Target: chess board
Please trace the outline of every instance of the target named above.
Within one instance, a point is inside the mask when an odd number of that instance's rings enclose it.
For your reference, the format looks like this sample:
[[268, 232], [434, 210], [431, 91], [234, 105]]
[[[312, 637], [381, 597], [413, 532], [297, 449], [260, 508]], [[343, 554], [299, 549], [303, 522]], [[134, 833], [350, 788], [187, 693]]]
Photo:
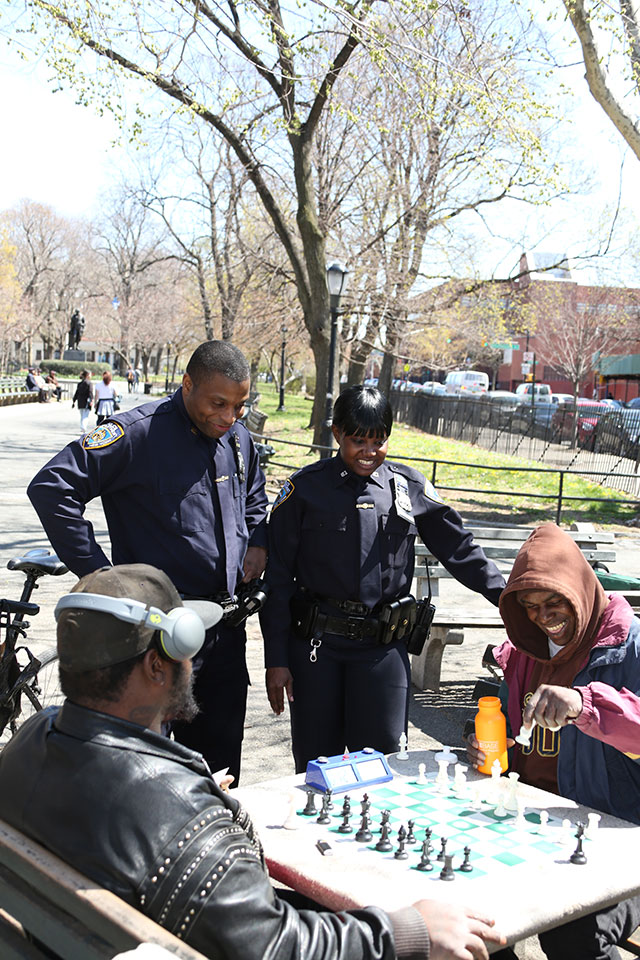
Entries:
[[[305, 822], [339, 853], [346, 852], [345, 845], [364, 851], [397, 864], [399, 869], [417, 870], [426, 828], [431, 829], [433, 871], [421, 874], [426, 878], [438, 879], [444, 862], [437, 859], [441, 846], [441, 838], [447, 838], [446, 853], [453, 856], [453, 868], [460, 879], [471, 882], [489, 874], [536, 861], [567, 859], [576, 847], [575, 828], [566, 831], [560, 819], [549, 817], [547, 824], [542, 827], [538, 810], [525, 811], [525, 827], [516, 827], [516, 813], [497, 816], [495, 803], [481, 802], [479, 809], [474, 809], [472, 793], [461, 799], [453, 795], [450, 790], [444, 795], [438, 791], [433, 777], [425, 785], [395, 777], [394, 781], [350, 794], [352, 833], [340, 833], [344, 795], [334, 796], [330, 824], [318, 825], [314, 816], [304, 816], [301, 804], [298, 815], [302, 830]], [[361, 824], [361, 802], [364, 792], [369, 796], [372, 840], [360, 843], [354, 838]], [[398, 831], [401, 826], [407, 827], [412, 820], [415, 843], [406, 844], [407, 860], [396, 860], [394, 854], [398, 846]], [[394, 849], [385, 853], [374, 848], [380, 837], [380, 823], [383, 809], [389, 811], [390, 838]], [[470, 848], [471, 872], [461, 872], [459, 868], [463, 861], [465, 846]], [[503, 797], [508, 794], [508, 783], [501, 781]], [[319, 794], [315, 801], [319, 811], [321, 798]], [[488, 789], [483, 791], [484, 796], [489, 797]], [[585, 853], [590, 844], [585, 841]], [[495, 786], [488, 782], [483, 787]]]

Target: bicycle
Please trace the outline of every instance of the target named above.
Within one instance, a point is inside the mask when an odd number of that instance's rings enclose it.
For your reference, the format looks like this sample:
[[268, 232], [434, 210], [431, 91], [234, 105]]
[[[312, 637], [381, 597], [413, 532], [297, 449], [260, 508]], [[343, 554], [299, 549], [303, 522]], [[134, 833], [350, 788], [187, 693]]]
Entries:
[[29, 716], [47, 706], [62, 702], [62, 695], [59, 690], [57, 664], [58, 656], [55, 646], [50, 646], [37, 656], [33, 654], [27, 645], [19, 642], [20, 638], [26, 639], [30, 622], [24, 618], [37, 615], [40, 609], [38, 604], [30, 602], [33, 591], [38, 588], [38, 580], [44, 575], [61, 576], [69, 571], [60, 559], [42, 547], [28, 551], [25, 555], [11, 559], [7, 564], [8, 569], [24, 573], [25, 577], [20, 600], [0, 599], [0, 638], [4, 634], [4, 639], [0, 644], [0, 746], [6, 742]]

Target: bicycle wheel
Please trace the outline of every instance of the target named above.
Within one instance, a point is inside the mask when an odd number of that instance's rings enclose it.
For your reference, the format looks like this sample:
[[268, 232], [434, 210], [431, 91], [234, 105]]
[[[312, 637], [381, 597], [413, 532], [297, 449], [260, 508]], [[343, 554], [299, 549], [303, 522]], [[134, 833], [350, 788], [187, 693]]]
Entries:
[[59, 688], [58, 663], [58, 654], [54, 648], [49, 648], [37, 657], [40, 663], [37, 669], [34, 664], [27, 665], [22, 672], [21, 677], [23, 684], [20, 695], [20, 714], [8, 723], [0, 738], [0, 748], [10, 739], [17, 730], [30, 716], [46, 707], [54, 705], [61, 705], [64, 698]]

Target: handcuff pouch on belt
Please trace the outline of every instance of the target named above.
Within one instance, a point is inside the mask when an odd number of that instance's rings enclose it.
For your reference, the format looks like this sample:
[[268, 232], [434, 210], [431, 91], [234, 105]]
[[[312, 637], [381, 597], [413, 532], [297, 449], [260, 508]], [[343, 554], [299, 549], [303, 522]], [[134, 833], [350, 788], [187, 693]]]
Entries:
[[[297, 638], [306, 641], [326, 633], [346, 636], [356, 640], [368, 640], [387, 645], [398, 640], [408, 639], [412, 633], [416, 620], [417, 603], [411, 595], [382, 606], [376, 616], [337, 616], [321, 613], [320, 608], [320, 599], [299, 592], [291, 599], [292, 631]], [[342, 605], [343, 601], [334, 601], [333, 606]], [[326, 602], [333, 603], [329, 598], [321, 598]]]
[[428, 587], [428, 596], [416, 602], [416, 616], [415, 623], [411, 632], [407, 639], [407, 650], [409, 654], [416, 655], [420, 655], [429, 636], [436, 609], [432, 601], [432, 597], [428, 564], [426, 568]]

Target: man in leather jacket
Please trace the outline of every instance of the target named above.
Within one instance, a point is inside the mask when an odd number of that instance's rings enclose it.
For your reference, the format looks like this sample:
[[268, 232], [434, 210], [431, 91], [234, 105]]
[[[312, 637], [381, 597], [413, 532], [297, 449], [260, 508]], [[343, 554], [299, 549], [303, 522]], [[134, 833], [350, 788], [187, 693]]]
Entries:
[[106, 567], [85, 576], [56, 606], [61, 683], [66, 699], [61, 709], [50, 708], [29, 719], [0, 755], [0, 816], [210, 958], [337, 960], [391, 960], [396, 957], [453, 960], [459, 957], [487, 958], [485, 941], [502, 942], [489, 921], [459, 907], [424, 900], [390, 915], [375, 907], [337, 913], [326, 911], [292, 891], [274, 891], [266, 871], [261, 846], [248, 815], [234, 798], [217, 785], [201, 755], [161, 735], [161, 724], [180, 715], [188, 718], [196, 708], [191, 689], [191, 661], [204, 637], [204, 626], [194, 628], [176, 590], [163, 572], [145, 564]]

